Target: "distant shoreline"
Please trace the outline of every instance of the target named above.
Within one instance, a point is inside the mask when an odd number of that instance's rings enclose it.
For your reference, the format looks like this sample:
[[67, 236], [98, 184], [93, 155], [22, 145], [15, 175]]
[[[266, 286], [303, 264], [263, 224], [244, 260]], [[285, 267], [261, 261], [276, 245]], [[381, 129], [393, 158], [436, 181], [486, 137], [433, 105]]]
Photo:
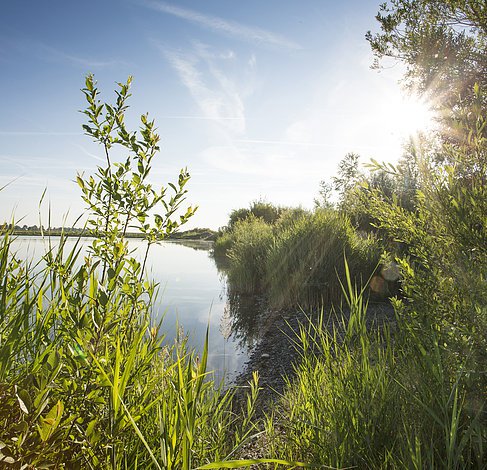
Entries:
[[[45, 229], [41, 231], [40, 229], [35, 230], [33, 229], [14, 229], [12, 233], [15, 236], [49, 236], [82, 237], [94, 237], [88, 231], [80, 229], [64, 228], [66, 229]], [[174, 233], [165, 238], [164, 240], [177, 240], [200, 241], [214, 241], [216, 237], [216, 232], [210, 229], [204, 228], [205, 229], [196, 228], [196, 229]], [[130, 232], [125, 234], [125, 238], [132, 238], [143, 239], [145, 235], [138, 233]]]

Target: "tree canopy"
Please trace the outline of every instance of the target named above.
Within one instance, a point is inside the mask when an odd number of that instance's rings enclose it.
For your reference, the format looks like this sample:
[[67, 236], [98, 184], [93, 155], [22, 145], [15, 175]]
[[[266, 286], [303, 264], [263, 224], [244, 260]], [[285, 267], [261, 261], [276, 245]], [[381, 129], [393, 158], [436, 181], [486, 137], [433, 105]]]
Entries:
[[426, 93], [438, 108], [446, 107], [452, 109], [472, 93], [472, 88], [476, 82], [483, 90], [487, 87], [487, 3], [483, 0], [392, 0], [382, 4], [376, 17], [380, 25], [380, 32], [374, 34], [369, 31], [366, 36], [375, 56], [374, 67], [380, 67], [384, 58], [392, 58], [406, 65], [405, 83], [408, 87], [421, 94]]

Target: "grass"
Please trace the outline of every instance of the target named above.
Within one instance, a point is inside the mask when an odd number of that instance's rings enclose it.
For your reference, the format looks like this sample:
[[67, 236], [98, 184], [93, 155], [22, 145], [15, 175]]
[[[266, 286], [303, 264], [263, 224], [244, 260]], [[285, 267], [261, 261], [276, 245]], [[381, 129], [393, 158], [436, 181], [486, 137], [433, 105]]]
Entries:
[[115, 271], [109, 269], [105, 283], [100, 280], [98, 263], [79, 259], [79, 244], [69, 252], [64, 252], [64, 239], [44, 256], [44, 267], [16, 259], [12, 247], [13, 239], [8, 231], [0, 239], [0, 420], [1, 436], [0, 461], [17, 469], [24, 466], [63, 468], [139, 468], [190, 469], [225, 460], [228, 468], [243, 464], [229, 458], [257, 429], [252, 417], [258, 388], [257, 378], [252, 382], [246, 411], [238, 415], [232, 411], [232, 392], [213, 382], [207, 371], [207, 342], [200, 358], [187, 348], [183, 338], [172, 347], [163, 347], [161, 325], [151, 322], [151, 309], [157, 289], [148, 281], [138, 282], [140, 265], [123, 259]]
[[313, 308], [322, 305], [340, 301], [342, 292], [336, 275], [343, 276], [343, 259], [344, 253], [350, 261], [351, 268], [358, 282], [365, 278], [377, 266], [380, 256], [380, 246], [377, 240], [371, 236], [361, 236], [355, 231], [347, 217], [331, 210], [318, 210], [313, 213], [298, 210], [286, 212], [273, 226], [260, 219], [252, 216], [235, 223], [232, 229], [220, 234], [215, 243], [214, 254], [217, 259], [224, 255], [229, 263], [227, 268], [230, 287], [234, 293], [265, 293], [271, 305], [278, 308], [297, 306]]
[[485, 406], [478, 399], [474, 408], [468, 397], [472, 390], [466, 370], [461, 369], [453, 376], [449, 375], [444, 364], [445, 356], [433, 330], [419, 337], [411, 324], [401, 322], [392, 336], [387, 326], [367, 332], [365, 320], [368, 305], [364, 298], [365, 291], [355, 288], [347, 267], [344, 295], [347, 300], [349, 315], [338, 313], [338, 320], [328, 325], [322, 312], [319, 322], [303, 323], [295, 342], [302, 359], [296, 367], [296, 379], [288, 382], [284, 395], [266, 422], [269, 455], [306, 461], [319, 466], [323, 465], [335, 468], [410, 468], [414, 469], [433, 468], [457, 469], [464, 468], [485, 468], [487, 461], [485, 446], [487, 435], [485, 423]]

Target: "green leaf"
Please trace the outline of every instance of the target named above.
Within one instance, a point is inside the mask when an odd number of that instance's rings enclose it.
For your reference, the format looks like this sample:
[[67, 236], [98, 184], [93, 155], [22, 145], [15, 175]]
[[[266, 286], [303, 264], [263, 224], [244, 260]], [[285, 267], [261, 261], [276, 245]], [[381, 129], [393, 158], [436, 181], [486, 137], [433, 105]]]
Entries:
[[108, 301], [108, 297], [106, 293], [102, 290], [100, 290], [99, 296], [99, 300], [100, 304], [104, 307], [107, 305]]
[[54, 432], [58, 426], [61, 420], [64, 409], [63, 403], [59, 400], [50, 410], [46, 417], [41, 417], [40, 422], [37, 426], [38, 431], [41, 439], [44, 442], [48, 440]]
[[29, 408], [33, 407], [32, 406], [32, 403], [30, 397], [26, 391], [24, 390], [20, 390], [16, 396], [20, 407], [23, 413], [28, 414], [29, 414]]

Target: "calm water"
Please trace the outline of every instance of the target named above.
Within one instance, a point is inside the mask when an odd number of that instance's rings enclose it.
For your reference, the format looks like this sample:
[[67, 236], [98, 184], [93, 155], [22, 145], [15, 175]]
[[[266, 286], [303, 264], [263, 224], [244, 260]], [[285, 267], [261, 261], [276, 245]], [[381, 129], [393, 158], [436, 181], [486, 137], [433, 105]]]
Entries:
[[[163, 330], [166, 335], [166, 342], [171, 343], [176, 335], [178, 325], [189, 338], [188, 342], [191, 347], [201, 350], [204, 342], [207, 328], [209, 325], [209, 369], [214, 370], [217, 381], [225, 376], [227, 384], [241, 371], [255, 340], [256, 333], [252, 319], [246, 317], [255, 315], [255, 309], [247, 303], [228, 298], [225, 277], [218, 269], [209, 251], [211, 245], [206, 242], [165, 242], [151, 248], [147, 265], [149, 275], [161, 286], [154, 312], [156, 319], [163, 317]], [[18, 237], [13, 247], [23, 259], [39, 259], [45, 251], [46, 242], [39, 237]], [[143, 241], [133, 238], [129, 243], [129, 248], [143, 252]], [[67, 240], [66, 253], [75, 244], [75, 238]], [[83, 244], [88, 245], [91, 239], [85, 239]], [[52, 238], [52, 243], [56, 244], [56, 238]]]

